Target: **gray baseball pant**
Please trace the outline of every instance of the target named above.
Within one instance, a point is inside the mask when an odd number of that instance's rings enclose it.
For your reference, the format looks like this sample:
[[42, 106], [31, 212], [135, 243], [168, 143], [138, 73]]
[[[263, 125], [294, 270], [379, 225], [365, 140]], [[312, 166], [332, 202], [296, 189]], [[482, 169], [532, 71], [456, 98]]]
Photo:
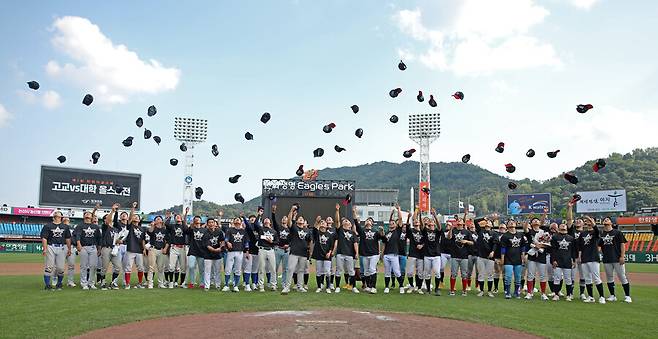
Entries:
[[413, 257], [409, 256], [407, 259], [407, 263], [406, 272], [407, 277], [412, 277], [415, 275], [414, 274], [421, 278], [423, 277], [424, 271], [424, 265], [423, 259]]
[[57, 246], [52, 245], [48, 245], [46, 253], [44, 269], [44, 275], [63, 276], [66, 258], [67, 248], [65, 245]]
[[373, 255], [371, 256], [364, 256], [364, 276], [370, 276], [376, 273], [377, 269], [377, 264], [379, 260], [379, 255]]
[[437, 256], [429, 257], [425, 256], [423, 260], [424, 274], [421, 278], [425, 279], [430, 279], [433, 272], [437, 278], [440, 276], [441, 256]]
[[468, 259], [454, 258], [454, 256], [451, 260], [451, 278], [456, 278], [458, 274], [458, 271], [460, 271], [461, 277], [463, 279], [467, 279], [468, 275], [467, 276], [468, 270]]
[[341, 276], [346, 273], [350, 276], [354, 276], [355, 274], [354, 261], [353, 257], [340, 254], [337, 254], [336, 258], [337, 276]]
[[399, 257], [397, 254], [385, 254], [384, 257], [384, 276], [387, 277], [391, 277], [391, 273], [393, 273], [398, 279], [401, 275], [401, 271], [400, 268]]
[[488, 281], [493, 281], [494, 273], [494, 261], [490, 259], [486, 258], [478, 257], [477, 260], [477, 271], [478, 275], [477, 280], [481, 282]]
[[293, 273], [297, 273], [298, 277], [298, 281], [297, 286], [300, 287], [303, 285], [303, 278], [304, 271], [307, 265], [306, 266], [308, 259], [304, 256], [305, 257], [290, 254], [288, 260], [288, 275], [286, 278], [286, 284], [283, 288], [289, 288], [290, 284], [292, 281], [292, 277]]
[[604, 270], [606, 274], [607, 283], [614, 283], [614, 275], [616, 275], [619, 280], [622, 284], [627, 284], [628, 280], [625, 271], [625, 265], [621, 265], [621, 264], [617, 262], [615, 263], [604, 263]]
[[67, 281], [69, 284], [74, 283], [75, 266], [77, 253], [77, 248], [74, 247], [76, 246], [72, 246], [70, 255], [66, 257], [67, 275]]
[[533, 261], [527, 261], [527, 281], [533, 281], [538, 276], [540, 282], [544, 282], [548, 281], [547, 270], [547, 264]]
[[211, 275], [212, 279], [215, 283], [216, 288], [220, 288], [221, 282], [220, 275], [221, 259], [204, 259], [204, 270], [203, 281], [205, 289], [209, 289], [211, 284]]
[[271, 277], [271, 285], [276, 287], [276, 255], [274, 249], [259, 248], [258, 263], [258, 270], [259, 274], [258, 279], [258, 284], [259, 288], [264, 287], [266, 279], [266, 273], [270, 273]]
[[96, 268], [98, 263], [98, 255], [96, 246], [83, 246], [79, 254], [80, 258], [80, 282], [81, 286], [89, 286], [94, 284]]
[[554, 268], [553, 283], [558, 285], [563, 278], [565, 283], [567, 285], [573, 285], [572, 274], [573, 269], [556, 267]]

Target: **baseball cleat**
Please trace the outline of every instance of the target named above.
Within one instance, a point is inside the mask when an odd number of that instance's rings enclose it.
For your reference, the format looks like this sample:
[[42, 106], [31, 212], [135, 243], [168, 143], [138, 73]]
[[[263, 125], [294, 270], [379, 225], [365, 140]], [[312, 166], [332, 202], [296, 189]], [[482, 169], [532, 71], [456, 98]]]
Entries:
[[628, 303], [632, 303], [632, 298], [630, 296], [625, 296], [624, 301], [624, 302]]
[[327, 288], [326, 291], [327, 294], [331, 294], [332, 292], [333, 291], [329, 288]]
[[341, 289], [340, 287], [336, 287], [334, 291], [334, 293], [340, 293]]
[[360, 293], [358, 289], [359, 288], [353, 287], [352, 290], [352, 292], [356, 294]]
[[174, 283], [173, 282], [169, 282], [168, 287], [169, 289], [173, 289], [174, 287]]
[[548, 294], [548, 297], [553, 297], [556, 295], [554, 294], [556, 293], [552, 292]]
[[541, 300], [544, 301], [548, 301], [549, 299], [549, 298], [546, 294], [542, 294], [541, 296]]
[[452, 289], [449, 293], [450, 296], [455, 296], [456, 295], [455, 291], [452, 291]]
[[303, 287], [299, 287], [301, 288], [298, 288], [298, 292], [302, 293], [306, 293], [309, 291], [305, 288]]
[[145, 288], [143, 284], [137, 284], [135, 287], [139, 289], [143, 289]]
[[493, 292], [494, 294], [498, 294], [499, 292], [499, 290], [498, 289], [494, 289]]
[[97, 290], [97, 288], [94, 284], [90, 284], [92, 285], [89, 285], [89, 289], [92, 290]]
[[594, 298], [588, 297], [583, 298], [585, 299], [580, 299], [585, 303], [591, 303], [595, 302]]
[[580, 299], [583, 301], [587, 300], [588, 298], [583, 292], [580, 296]]
[[601, 304], [605, 304], [606, 302], [606, 300], [602, 295], [599, 299], [599, 303]]
[[62, 286], [61, 284], [57, 284], [55, 288], [56, 288], [57, 291], [62, 291], [63, 289], [62, 290]]
[[153, 284], [151, 283], [148, 284], [148, 289], [153, 289]]
[[285, 287], [284, 287], [281, 292], [282, 295], [286, 295], [290, 292], [289, 288]]
[[484, 291], [481, 291], [477, 293], [478, 298], [479, 297], [482, 297], [484, 295]]
[[245, 285], [244, 290], [246, 292], [250, 292], [252, 290], [250, 286], [251, 285], [246, 284], [248, 285]]
[[82, 288], [82, 290], [89, 290], [89, 287], [87, 285], [83, 285]]
[[566, 297], [566, 301], [571, 302], [573, 299], [574, 298], [570, 295], [569, 295], [567, 296]]
[[112, 288], [110, 289], [116, 290], [120, 289], [119, 288], [118, 284], [115, 282], [113, 282], [110, 287]]
[[125, 285], [124, 289], [127, 290], [128, 290], [132, 287], [129, 285]]
[[377, 289], [375, 288], [371, 288], [370, 290], [370, 294], [375, 294], [377, 293]]
[[104, 281], [101, 285], [101, 290], [106, 290], [108, 289], [106, 284]]
[[494, 294], [491, 292], [487, 292], [487, 296], [491, 298], [494, 298]]
[[258, 290], [260, 292], [265, 292], [265, 290], [264, 286], [260, 286]]
[[564, 293], [561, 291], [559, 293], [560, 298], [561, 297], [565, 297]]
[[560, 296], [556, 294], [556, 295], [553, 296], [552, 300], [554, 301], [558, 301], [560, 300]]
[[606, 299], [608, 302], [613, 302], [617, 301], [617, 299], [615, 295], [612, 295], [610, 296]]
[[465, 297], [469, 294], [465, 291], [462, 291], [462, 294], [460, 294], [464, 297]]
[[400, 287], [399, 292], [401, 294], [405, 294], [405, 292], [404, 287]]
[[528, 300], [532, 300], [533, 298], [533, 294], [529, 293], [528, 292], [524, 298]]
[[236, 286], [234, 286], [232, 290], [234, 292], [239, 292], [239, 288]]
[[224, 286], [221, 291], [223, 292], [227, 292], [231, 290], [230, 289], [229, 286]]
[[505, 299], [511, 299], [512, 298], [510, 294], [505, 294]]
[[70, 287], [76, 287], [77, 285], [73, 282], [68, 282], [67, 286]]
[[390, 291], [388, 287], [386, 287], [383, 292], [384, 294], [388, 294]]
[[315, 292], [318, 293], [320, 293], [322, 290], [322, 288], [317, 288]]

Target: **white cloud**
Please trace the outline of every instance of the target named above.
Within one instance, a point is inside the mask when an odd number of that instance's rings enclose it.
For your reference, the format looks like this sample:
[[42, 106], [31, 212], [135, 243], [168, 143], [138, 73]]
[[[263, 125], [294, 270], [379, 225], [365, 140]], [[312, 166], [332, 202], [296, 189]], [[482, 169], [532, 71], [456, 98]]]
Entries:
[[417, 41], [429, 44], [427, 49], [418, 56], [419, 60], [429, 68], [444, 71], [451, 71], [458, 75], [475, 76], [499, 71], [524, 69], [545, 66], [560, 66], [561, 62], [551, 44], [540, 40], [529, 34], [532, 28], [542, 23], [549, 14], [548, 10], [536, 4], [531, 0], [508, 0], [502, 1], [468, 0], [462, 2], [451, 24], [437, 29], [430, 29], [422, 23], [422, 13], [420, 9], [399, 11], [394, 17], [401, 31]]
[[127, 46], [114, 43], [101, 32], [100, 28], [85, 18], [68, 16], [56, 19], [53, 25], [55, 34], [51, 41], [54, 47], [69, 56], [74, 62], [61, 64], [54, 60], [49, 61], [45, 67], [48, 74], [54, 77], [73, 81], [87, 92], [94, 94], [95, 98], [99, 103], [120, 103], [127, 102], [130, 95], [141, 93], [154, 94], [175, 89], [179, 81], [181, 72], [175, 68], [164, 67], [159, 61], [152, 59], [144, 61], [134, 52], [129, 50]]
[[0, 128], [5, 126], [11, 117], [11, 113], [8, 111], [6, 109], [1, 103], [0, 105]]
[[398, 49], [398, 54], [401, 60], [405, 61], [412, 61], [416, 59], [416, 57], [412, 52], [407, 49]]
[[43, 98], [42, 104], [47, 108], [50, 109], [54, 109], [60, 106], [61, 104], [61, 100], [60, 95], [55, 91], [49, 90], [44, 93]]
[[574, 6], [580, 9], [586, 10], [590, 10], [599, 0], [569, 0], [570, 3]]

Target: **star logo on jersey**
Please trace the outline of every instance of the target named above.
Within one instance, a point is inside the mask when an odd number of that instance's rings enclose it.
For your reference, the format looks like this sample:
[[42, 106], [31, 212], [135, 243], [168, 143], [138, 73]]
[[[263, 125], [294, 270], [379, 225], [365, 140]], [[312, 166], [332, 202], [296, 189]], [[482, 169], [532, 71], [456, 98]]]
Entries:
[[405, 240], [406, 242], [406, 233], [401, 233], [400, 236], [400, 240], [404, 242]]
[[155, 238], [157, 242], [162, 242], [164, 240], [165, 236], [165, 234], [161, 232], [159, 232], [155, 234]]
[[284, 239], [288, 239], [287, 238], [289, 234], [289, 231], [286, 229], [282, 229], [284, 230], [281, 230], [280, 234], [280, 238]]
[[353, 235], [351, 232], [344, 232], [344, 236], [347, 240], [351, 240]]
[[305, 239], [306, 235], [307, 235], [307, 231], [305, 230], [299, 230], [298, 233], [299, 238], [301, 239]]
[[182, 237], [183, 235], [183, 229], [181, 228], [176, 228], [174, 233], [175, 233], [176, 238], [177, 237]]
[[202, 239], [203, 237], [203, 233], [200, 231], [194, 231], [193, 234], [194, 240], [198, 241]]
[[427, 234], [428, 241], [433, 242], [434, 242], [436, 238], [436, 234], [433, 232], [431, 232]]
[[265, 231], [264, 230], [263, 235], [267, 238], [265, 239], [272, 240], [273, 240], [274, 236], [274, 233], [269, 230]]
[[233, 237], [233, 241], [236, 242], [242, 242], [243, 237], [244, 235], [240, 233], [235, 233]]
[[613, 237], [609, 234], [605, 235], [607, 236], [600, 238], [603, 240], [603, 244], [606, 245], [612, 245], [614, 237]]
[[562, 240], [558, 242], [560, 251], [561, 250], [568, 250], [569, 248], [570, 242], [567, 241], [566, 238], [563, 238]]
[[321, 244], [324, 245], [326, 245], [328, 241], [329, 238], [326, 235], [322, 234], [324, 235], [320, 235], [319, 239]]
[[365, 236], [366, 240], [373, 240], [376, 233], [370, 230], [368, 230], [365, 232]]
[[511, 246], [517, 248], [515, 247], [520, 247], [521, 239], [522, 238], [518, 238], [515, 236], [510, 239]]
[[491, 238], [491, 235], [488, 233], [483, 233], [483, 235], [482, 236], [485, 242], [489, 242]]
[[465, 237], [464, 234], [460, 233], [456, 233], [458, 234], [455, 234], [455, 238], [458, 243], [464, 240]]
[[90, 227], [86, 227], [88, 228], [83, 229], [84, 234], [86, 238], [90, 238], [94, 237], [95, 233], [95, 229]]
[[584, 245], [589, 245], [592, 238], [591, 234], [588, 233], [586, 236], [582, 237]]
[[149, 243], [150, 241], [150, 236], [147, 232], [145, 235], [145, 242]]
[[218, 243], [218, 239], [219, 237], [217, 236], [215, 236], [210, 238], [210, 243], [212, 247], [215, 247]]
[[143, 232], [142, 230], [138, 228], [134, 228], [134, 233], [137, 238], [140, 238]]
[[56, 228], [52, 229], [51, 230], [52, 234], [54, 238], [58, 238], [62, 237], [64, 230], [57, 226]]
[[476, 234], [472, 234], [472, 238], [474, 242], [477, 242], [478, 238], [478, 235]]
[[117, 234], [118, 234], [113, 228], [110, 232], [110, 237], [113, 239], [115, 239]]
[[574, 235], [574, 237], [576, 240], [579, 239], [580, 235], [581, 236], [580, 232], [576, 232]]
[[387, 240], [390, 240], [392, 236], [393, 233], [391, 232], [389, 232], [385, 235]]
[[412, 233], [413, 238], [414, 236], [414, 241], [418, 243], [420, 243], [422, 240], [422, 235], [419, 231], [418, 233]]

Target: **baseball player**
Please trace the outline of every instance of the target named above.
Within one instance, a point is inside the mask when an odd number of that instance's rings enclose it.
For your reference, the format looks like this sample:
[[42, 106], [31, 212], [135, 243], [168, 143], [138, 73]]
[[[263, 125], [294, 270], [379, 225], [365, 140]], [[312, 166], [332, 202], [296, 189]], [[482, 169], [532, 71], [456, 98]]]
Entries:
[[493, 293], [496, 294], [499, 292], [499, 285], [500, 279], [504, 272], [503, 264], [502, 259], [500, 242], [501, 238], [507, 232], [507, 228], [506, 223], [500, 222], [498, 226], [498, 230], [494, 234], [494, 288]]
[[425, 285], [429, 295], [431, 288], [431, 278], [433, 272], [434, 274], [435, 283], [434, 286], [434, 296], [441, 296], [439, 285], [440, 285], [441, 252], [440, 245], [442, 241], [443, 233], [440, 228], [435, 209], [431, 209], [432, 218], [427, 218], [424, 220], [422, 229], [424, 246], [424, 257], [423, 261]]
[[[335, 253], [332, 252], [331, 258], [331, 271], [329, 274], [329, 283], [328, 287], [332, 292], [334, 289], [334, 283], [336, 275], [336, 258]], [[336, 239], [336, 227], [333, 218], [329, 215], [325, 220], [327, 227], [327, 232], [331, 235]]]
[[474, 220], [475, 230], [477, 233], [477, 238], [475, 247], [477, 248], [477, 268], [478, 296], [480, 297], [484, 295], [484, 289], [485, 279], [487, 282], [487, 295], [490, 297], [494, 297], [492, 290], [493, 286], [494, 264], [493, 258], [494, 256], [494, 233], [491, 229], [491, 224], [487, 218], [479, 218]]
[[534, 293], [536, 278], [539, 278], [540, 283], [541, 299], [545, 301], [549, 299], [546, 295], [546, 284], [549, 278], [547, 275], [547, 255], [550, 250], [552, 236], [548, 231], [544, 225], [544, 221], [548, 212], [548, 208], [545, 208], [541, 219], [535, 218], [531, 219], [529, 227], [527, 223], [523, 223], [523, 228], [526, 240], [529, 245], [527, 265], [527, 294], [525, 299], [532, 300]]
[[285, 285], [288, 273], [289, 242], [289, 236], [290, 232], [288, 224], [288, 216], [284, 215], [281, 220], [281, 224], [277, 223], [276, 212], [277, 208], [276, 205], [272, 205], [272, 221], [274, 225], [274, 229], [278, 235], [279, 239], [275, 250], [276, 260], [276, 268], [273, 279], [273, 289], [276, 290], [277, 282], [277, 272], [281, 266], [282, 278], [282, 285]]
[[[396, 223], [397, 230], [398, 228], [400, 232], [399, 242], [397, 246], [398, 250], [398, 263], [403, 283], [399, 287], [404, 289], [404, 278], [406, 275], [405, 268], [406, 270], [407, 252], [406, 227], [402, 225], [401, 215], [401, 211], [397, 202], [395, 205], [395, 209], [391, 211], [391, 214], [389, 218], [389, 225]], [[391, 282], [391, 288], [396, 288], [395, 284], [396, 280], [394, 278]], [[393, 216], [396, 211], [398, 213], [397, 218], [395, 222], [393, 220]], [[411, 215], [410, 212], [407, 216], [407, 224], [409, 224], [409, 219]]]
[[575, 260], [577, 255], [575, 239], [567, 232], [567, 225], [563, 223], [559, 225], [559, 232], [551, 238], [551, 258], [554, 271], [554, 275], [553, 279], [555, 296], [553, 298], [554, 302], [559, 300], [559, 292], [562, 286], [562, 281], [565, 282], [567, 294], [566, 299], [568, 301], [572, 301], [573, 297], [573, 289], [572, 271], [575, 267]]
[[[139, 215], [135, 214], [135, 210], [137, 203], [133, 202], [129, 217], [130, 223], [127, 228], [128, 230], [128, 235], [125, 241], [127, 250], [124, 265], [124, 271], [125, 289], [130, 289], [131, 274], [133, 262], [136, 266], [138, 271], [138, 285], [134, 286], [137, 288], [144, 288], [143, 284], [144, 268], [144, 256], [146, 252], [145, 247], [145, 233], [141, 227], [141, 219]], [[123, 241], [119, 241], [120, 244], [125, 242]]]
[[327, 222], [320, 217], [322, 216], [318, 216], [314, 225], [311, 229], [312, 239], [313, 245], [312, 258], [316, 260], [316, 284], [317, 286], [316, 293], [322, 292], [323, 288], [330, 294], [332, 292], [330, 288], [331, 272], [331, 263], [332, 251], [335, 246], [335, 233], [328, 233]]
[[468, 247], [468, 256], [467, 279], [467, 292], [471, 290], [473, 273], [475, 272], [476, 280], [478, 275], [477, 269], [477, 265], [478, 251], [476, 244], [478, 237], [474, 223], [471, 221], [466, 225], [468, 230], [471, 232], [472, 238], [474, 244]]
[[[263, 209], [259, 208], [258, 212], [260, 216], [251, 226], [254, 229], [250, 230], [255, 236], [255, 243], [259, 250], [257, 255], [258, 265], [257, 265], [259, 273], [252, 274], [252, 278], [256, 279], [258, 289], [261, 293], [265, 291], [266, 277], [270, 278], [272, 274], [276, 274], [275, 247], [278, 243], [279, 239], [278, 234], [272, 226], [272, 219], [268, 218], [262, 218]], [[276, 284], [270, 283], [270, 287], [274, 290], [276, 290]], [[262, 223], [258, 220], [262, 219]]]
[[525, 260], [526, 246], [527, 245], [525, 236], [519, 232], [516, 231], [516, 221], [510, 219], [507, 223], [507, 232], [501, 236], [500, 243], [501, 260], [504, 267], [504, 279], [505, 299], [512, 299], [511, 284], [514, 277], [514, 289], [513, 296], [518, 299], [520, 298], [521, 282], [522, 265]]
[[40, 234], [45, 261], [44, 268], [44, 278], [45, 290], [52, 290], [51, 278], [54, 274], [57, 278], [57, 282], [55, 286], [56, 290], [61, 290], [64, 273], [64, 265], [66, 258], [71, 253], [71, 235], [68, 229], [68, 226], [62, 223], [62, 213], [56, 210], [53, 214], [53, 221], [43, 226]]
[[245, 225], [245, 228], [249, 243], [253, 245], [249, 248], [248, 253], [249, 255], [244, 257], [243, 262], [243, 281], [245, 286], [244, 290], [248, 292], [257, 290], [258, 275], [259, 267], [259, 249], [257, 245], [259, 239], [259, 235], [257, 230], [263, 223], [263, 207], [259, 206], [257, 211], [257, 215], [251, 215], [247, 219], [242, 212], [240, 215]]
[[474, 244], [472, 233], [464, 227], [467, 218], [467, 214], [465, 211], [463, 219], [458, 219], [455, 227], [449, 230], [449, 238], [453, 239], [454, 244], [452, 253], [451, 266], [450, 291], [451, 296], [455, 296], [455, 286], [458, 272], [461, 276], [462, 286], [462, 296], [467, 296], [468, 278], [468, 264], [469, 246], [475, 245]]
[[[302, 277], [308, 264], [309, 248], [309, 242], [312, 240], [312, 236], [307, 227], [304, 217], [297, 214], [298, 205], [293, 205], [288, 216], [288, 220], [295, 220], [295, 224], [290, 225], [290, 252], [288, 262], [288, 270], [287, 283], [283, 288], [281, 294], [285, 295], [289, 293], [293, 273], [297, 273], [298, 277]], [[297, 290], [304, 293], [307, 292], [300, 280], [297, 283]]]
[[93, 276], [97, 265], [101, 242], [101, 233], [98, 225], [92, 223], [92, 213], [87, 211], [83, 215], [83, 223], [75, 228], [76, 247], [80, 257], [80, 284], [83, 290], [96, 289]]
[[397, 203], [396, 206], [398, 219], [394, 222], [392, 222], [392, 217], [393, 213], [391, 213], [391, 221], [389, 224], [389, 230], [384, 236], [382, 240], [384, 244], [384, 277], [385, 285], [384, 294], [389, 294], [389, 286], [391, 279], [391, 275], [394, 274], [395, 278], [393, 281], [397, 280], [400, 287], [400, 294], [405, 294], [404, 286], [404, 277], [401, 272], [400, 267], [399, 255], [400, 251], [400, 239], [403, 233], [403, 228], [401, 222], [401, 213], [399, 205]]
[[359, 247], [361, 250], [361, 257], [364, 263], [361, 267], [363, 274], [364, 289], [366, 293], [376, 294], [377, 264], [379, 262], [380, 254], [380, 241], [384, 236], [382, 229], [376, 230], [373, 227], [374, 219], [370, 217], [366, 219], [364, 227], [361, 227], [356, 206], [352, 208], [355, 227], [360, 240]]
[[610, 217], [603, 218], [603, 230], [598, 241], [599, 249], [602, 253], [604, 268], [607, 280], [608, 289], [611, 294], [606, 301], [616, 301], [614, 277], [615, 274], [622, 284], [625, 296], [624, 301], [628, 303], [632, 302], [630, 294], [630, 285], [625, 272], [625, 253], [626, 249], [624, 245], [627, 241], [623, 233], [616, 229], [613, 229], [613, 225]]
[[225, 244], [228, 251], [226, 258], [225, 269], [225, 285], [222, 291], [226, 292], [230, 290], [229, 286], [230, 274], [233, 273], [233, 292], [239, 292], [239, 285], [243, 256], [243, 251], [249, 247], [249, 243], [246, 237], [246, 232], [241, 218], [234, 218], [231, 225], [227, 230], [225, 237]]
[[415, 274], [415, 283], [413, 287], [408, 289], [407, 293], [419, 292], [419, 294], [423, 294], [422, 282], [424, 277], [423, 254], [425, 245], [420, 218], [420, 212], [417, 206], [412, 217], [413, 223], [413, 228], [409, 225], [406, 226], [406, 234], [409, 241], [409, 249], [406, 272], [410, 285], [414, 283], [414, 272]]
[[577, 242], [578, 256], [581, 263], [588, 296], [583, 302], [591, 303], [596, 301], [593, 296], [593, 288], [592, 283], [595, 283], [599, 296], [599, 304], [605, 304], [606, 302], [604, 295], [602, 281], [600, 277], [600, 256], [598, 248], [598, 243], [600, 238], [599, 234], [599, 230], [593, 219], [585, 215], [584, 220], [585, 228]]
[[355, 271], [354, 267], [355, 259], [358, 258], [359, 249], [356, 232], [354, 232], [352, 223], [346, 217], [340, 218], [340, 204], [336, 204], [335, 220], [340, 220], [342, 226], [336, 230], [336, 239], [333, 251], [332, 252], [336, 253], [336, 263], [337, 271], [335, 279], [335, 293], [340, 293], [340, 288], [341, 276], [344, 275], [346, 282], [346, 288], [351, 289], [353, 293], [359, 293], [359, 291], [355, 285]]
[[158, 288], [164, 288], [168, 287], [168, 280], [165, 276], [165, 267], [169, 264], [167, 255], [169, 247], [167, 230], [163, 223], [163, 220], [161, 216], [156, 216], [150, 226], [148, 232], [150, 243], [147, 244], [148, 250], [148, 261], [149, 265], [148, 274], [148, 288], [152, 290], [154, 283], [154, 274], [157, 270], [158, 276]]
[[190, 241], [187, 262], [188, 273], [187, 276], [187, 288], [194, 288], [197, 281], [196, 277], [196, 273], [199, 272], [199, 287], [204, 288], [203, 282], [204, 272], [204, 253], [203, 236], [206, 231], [201, 222], [201, 216], [195, 216], [190, 227], [186, 229], [186, 233], [188, 236]]
[[[553, 278], [554, 274], [550, 251], [548, 251], [547, 258], [547, 264], [546, 269], [548, 278], [548, 282], [549, 288], [551, 292], [546, 296], [552, 297], [556, 294], [553, 292], [555, 289], [553, 282]], [[549, 226], [549, 234], [552, 236], [558, 233], [558, 223], [552, 222]], [[557, 293], [563, 297], [562, 292]]]
[[204, 270], [203, 283], [205, 291], [209, 291], [211, 283], [211, 275], [214, 275], [215, 287], [220, 290], [220, 270], [221, 260], [224, 243], [225, 235], [221, 228], [218, 226], [217, 221], [213, 218], [209, 218], [206, 223], [208, 229], [204, 233], [202, 241], [204, 246], [203, 250], [204, 258]]
[[[112, 256], [112, 250], [115, 246], [114, 241], [117, 235], [118, 231], [115, 229], [113, 221], [119, 207], [119, 204], [114, 203], [112, 206], [111, 212], [103, 217], [104, 222], [101, 227], [101, 252], [99, 269], [100, 275], [97, 279], [98, 281], [102, 281], [101, 286], [101, 290], [107, 290], [106, 277], [111, 261], [116, 271], [121, 265], [118, 260], [115, 261], [116, 256]], [[112, 278], [112, 282], [116, 282], [119, 273], [113, 273]], [[118, 289], [118, 284], [116, 288]]]
[[[441, 238], [441, 245], [440, 243], [441, 255], [440, 278], [439, 289], [442, 289], [444, 286], [444, 279], [445, 273], [444, 273], [446, 265], [451, 263], [452, 254], [452, 250], [454, 246], [454, 240], [448, 237], [449, 231], [452, 226], [450, 223], [447, 223], [445, 229], [442, 230], [443, 234]], [[440, 224], [437, 224], [437, 227], [440, 227]]]
[[76, 287], [74, 276], [75, 276], [75, 268], [77, 253], [77, 246], [76, 248], [77, 240], [75, 237], [75, 225], [71, 225], [69, 217], [62, 217], [62, 223], [67, 227], [67, 231], [71, 240], [72, 247], [70, 253], [66, 257], [67, 283], [67, 287]]
[[[584, 231], [584, 218], [578, 218], [574, 220], [573, 215], [572, 207], [575, 202], [572, 200], [568, 203], [567, 212], [567, 224], [568, 232], [575, 240], [577, 245], [579, 244], [581, 233], [585, 232]], [[589, 299], [585, 293], [585, 281], [581, 263], [579, 258], [577, 255], [576, 258], [575, 269], [572, 270], [572, 279], [575, 285], [576, 277], [576, 271], [578, 272], [579, 280], [579, 288], [581, 300], [585, 301], [585, 300]]]
[[187, 268], [186, 239], [185, 235], [188, 231], [188, 227], [186, 222], [189, 209], [187, 206], [183, 215], [175, 215], [173, 224], [171, 219], [172, 215], [170, 211], [166, 211], [165, 216], [165, 223], [169, 237], [170, 246], [169, 247], [169, 273], [174, 277], [170, 281], [168, 288], [173, 288], [178, 284], [179, 278], [179, 273], [176, 272], [177, 266], [180, 271], [180, 285], [182, 287], [186, 277]]

